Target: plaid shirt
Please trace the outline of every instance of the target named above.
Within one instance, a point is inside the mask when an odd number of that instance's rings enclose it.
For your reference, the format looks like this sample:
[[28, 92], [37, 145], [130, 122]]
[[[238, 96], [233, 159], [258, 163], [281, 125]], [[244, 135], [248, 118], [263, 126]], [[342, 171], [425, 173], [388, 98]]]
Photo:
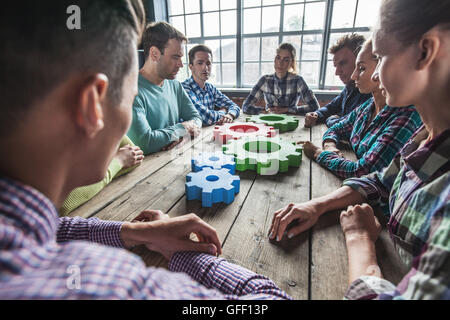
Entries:
[[338, 123], [326, 131], [323, 137], [323, 141], [327, 140], [331, 140], [337, 143], [342, 140], [348, 142], [355, 153], [358, 160], [354, 161], [348, 160], [331, 151], [324, 151], [318, 156], [316, 160], [319, 164], [333, 172], [337, 176], [342, 178], [359, 177], [375, 171], [379, 171], [388, 165], [398, 152], [422, 124], [420, 116], [413, 106], [399, 108], [386, 106], [371, 120], [371, 117], [375, 107], [373, 98], [371, 98], [344, 118]]
[[[342, 117], [344, 117], [363, 103], [369, 99], [372, 98], [372, 94], [361, 94], [352, 81], [351, 84], [347, 85], [340, 94], [336, 97], [328, 104], [318, 109], [316, 112], [318, 115], [318, 122], [320, 123], [325, 122], [329, 128], [340, 121]], [[333, 115], [337, 115], [337, 117], [333, 117]]]
[[195, 81], [192, 76], [182, 83], [183, 87], [201, 116], [204, 125], [210, 125], [214, 124], [222, 118], [226, 114], [222, 111], [215, 111], [214, 107], [222, 108], [226, 108], [229, 114], [230, 114], [236, 118], [240, 116], [240, 107], [217, 89], [216, 87], [209, 83], [205, 83], [205, 89], [202, 89]]
[[[245, 100], [243, 104], [243, 112], [249, 114], [258, 114], [264, 110], [268, 111], [272, 107], [289, 107], [289, 113], [300, 114], [304, 115], [308, 112], [316, 111], [319, 107], [319, 104], [312, 90], [311, 91], [303, 78], [299, 75], [288, 73], [284, 78], [280, 79], [274, 74], [263, 76], [254, 87], [249, 95]], [[255, 105], [261, 97], [264, 97], [266, 104], [265, 108], [256, 106]], [[298, 106], [298, 103], [301, 98], [308, 106]]]
[[288, 295], [282, 291], [269, 279], [230, 263], [223, 259], [204, 254], [189, 252], [181, 252], [174, 254], [169, 264], [169, 269], [175, 272], [154, 268], [147, 268], [139, 257], [125, 250], [119, 236], [122, 223], [102, 221], [98, 219], [68, 218], [58, 218], [57, 211], [49, 199], [33, 188], [5, 178], [0, 179], [0, 299], [220, 299], [224, 298], [231, 299], [243, 298], [250, 299], [289, 299]]
[[450, 299], [450, 128], [428, 143], [419, 149], [419, 144], [428, 137], [428, 133], [423, 126], [383, 172], [377, 172], [361, 178], [355, 178], [344, 181], [344, 185], [349, 186], [361, 193], [373, 206], [382, 203], [388, 203], [391, 211], [388, 229], [397, 251], [406, 265], [410, 266], [410, 270], [397, 286], [384, 279], [371, 276], [364, 276], [354, 281], [349, 288], [346, 294], [346, 298], [351, 299]]

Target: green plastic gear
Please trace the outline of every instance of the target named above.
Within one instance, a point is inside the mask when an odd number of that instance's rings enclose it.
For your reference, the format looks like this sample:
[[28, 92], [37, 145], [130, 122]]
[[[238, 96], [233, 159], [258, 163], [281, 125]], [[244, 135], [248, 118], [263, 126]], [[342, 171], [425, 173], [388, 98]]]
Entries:
[[281, 132], [292, 131], [298, 127], [299, 123], [299, 119], [293, 116], [288, 115], [284, 114], [262, 114], [258, 115], [254, 115], [246, 118], [246, 122], [262, 123], [273, 127]]
[[275, 137], [255, 137], [243, 138], [236, 140], [230, 140], [222, 149], [225, 154], [234, 155], [236, 163], [236, 170], [240, 171], [253, 170], [262, 175], [273, 175], [279, 172], [287, 172], [290, 166], [295, 167], [299, 167], [302, 159], [302, 147], [293, 143], [282, 139], [277, 136]]

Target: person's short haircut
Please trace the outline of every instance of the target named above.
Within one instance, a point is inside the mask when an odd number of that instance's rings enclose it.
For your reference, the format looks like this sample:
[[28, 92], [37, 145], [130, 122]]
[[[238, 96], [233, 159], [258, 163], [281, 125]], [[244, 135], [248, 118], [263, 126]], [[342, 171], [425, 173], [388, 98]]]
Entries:
[[149, 57], [150, 48], [154, 46], [160, 50], [162, 56], [169, 40], [175, 39], [181, 42], [187, 42], [186, 36], [168, 23], [163, 21], [158, 22], [154, 22], [149, 24], [145, 29], [142, 40], [143, 47], [145, 60]]
[[329, 53], [334, 55], [335, 54], [339, 51], [344, 48], [348, 48], [350, 50], [357, 56], [361, 48], [365, 41], [366, 40], [364, 36], [356, 33], [351, 33], [353, 34], [348, 34], [343, 36], [337, 40], [337, 41], [334, 45], [329, 48]]
[[203, 52], [207, 53], [211, 55], [211, 58], [213, 58], [212, 52], [210, 48], [205, 45], [199, 44], [201, 45], [197, 45], [190, 49], [189, 53], [188, 54], [189, 64], [191, 65], [194, 63], [195, 55], [198, 52]]
[[[70, 77], [76, 75], [88, 78], [97, 73], [104, 73], [109, 79], [107, 95], [108, 104], [117, 105], [122, 100], [122, 90], [124, 78], [131, 70], [133, 60], [137, 53], [137, 46], [133, 46], [133, 41], [139, 41], [145, 22], [145, 13], [141, 0], [68, 0], [46, 1], [22, 0], [9, 3], [0, 13], [0, 40], [3, 45], [0, 51], [0, 95], [1, 99], [0, 134], [3, 135], [10, 132], [36, 103], [47, 96], [55, 87]], [[70, 28], [69, 20], [74, 11], [68, 9], [73, 5], [78, 6], [80, 15], [80, 29]]]

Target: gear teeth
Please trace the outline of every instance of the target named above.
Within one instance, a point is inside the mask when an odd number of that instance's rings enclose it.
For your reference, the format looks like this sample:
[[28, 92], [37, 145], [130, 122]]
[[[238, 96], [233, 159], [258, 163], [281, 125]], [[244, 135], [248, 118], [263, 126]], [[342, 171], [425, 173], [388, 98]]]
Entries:
[[242, 138], [263, 136], [264, 137], [270, 136], [271, 137], [275, 136], [277, 133], [273, 127], [260, 123], [236, 122], [231, 123], [227, 123], [219, 126], [215, 126], [213, 132], [213, 139], [219, 143], [224, 144], [231, 140], [237, 140]]
[[253, 170], [262, 175], [273, 175], [279, 172], [287, 172], [290, 166], [298, 167], [301, 163], [302, 155], [302, 149], [289, 142], [285, 141], [278, 137], [271, 138], [265, 137], [257, 137], [253, 138], [245, 138], [235, 141], [229, 141], [227, 145], [223, 148], [224, 152], [228, 154], [235, 154], [236, 170], [240, 171]]
[[263, 114], [259, 115], [256, 115], [246, 118], [246, 122], [253, 122], [257, 124], [264, 124], [273, 127], [281, 132], [293, 131], [298, 127], [299, 123], [299, 119], [293, 116], [288, 115], [284, 114]]

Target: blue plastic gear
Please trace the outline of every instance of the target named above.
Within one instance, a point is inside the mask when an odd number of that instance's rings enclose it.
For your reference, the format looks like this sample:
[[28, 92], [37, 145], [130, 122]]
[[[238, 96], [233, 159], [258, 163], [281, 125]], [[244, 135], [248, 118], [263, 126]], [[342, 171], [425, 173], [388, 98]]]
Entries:
[[225, 168], [229, 170], [231, 174], [235, 174], [235, 168], [236, 166], [235, 161], [235, 157], [232, 155], [226, 155], [221, 151], [214, 152], [204, 152], [199, 154], [198, 156], [191, 159], [191, 163], [192, 171], [195, 172], [201, 171], [204, 168], [208, 167], [214, 169], [218, 169]]
[[202, 200], [202, 207], [212, 207], [213, 204], [222, 202], [226, 204], [230, 204], [234, 201], [235, 195], [239, 192], [240, 186], [240, 180], [239, 176], [234, 176], [225, 168], [217, 170], [206, 167], [204, 169], [198, 172], [192, 172], [186, 175], [186, 196], [187, 200]]

